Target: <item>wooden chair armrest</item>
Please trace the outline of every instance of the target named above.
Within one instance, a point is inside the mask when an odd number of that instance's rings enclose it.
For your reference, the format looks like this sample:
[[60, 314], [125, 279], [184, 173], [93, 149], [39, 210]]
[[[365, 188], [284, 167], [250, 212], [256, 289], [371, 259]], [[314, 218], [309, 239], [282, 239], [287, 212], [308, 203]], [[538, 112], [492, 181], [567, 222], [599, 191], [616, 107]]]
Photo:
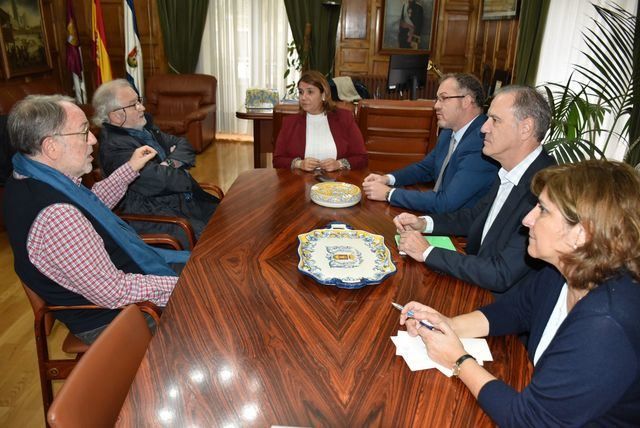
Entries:
[[206, 182], [202, 182], [198, 184], [200, 185], [200, 187], [207, 192], [215, 196], [219, 199], [222, 200], [224, 197], [224, 193], [222, 189], [218, 186], [214, 184]]
[[144, 214], [133, 214], [117, 213], [124, 221], [137, 221], [150, 222], [174, 224], [182, 229], [187, 237], [189, 245], [189, 250], [194, 248], [196, 240], [195, 233], [191, 225], [187, 219], [180, 217], [165, 216]]
[[136, 303], [142, 312], [148, 313], [154, 320], [157, 326], [159, 324], [160, 320], [163, 310], [162, 308], [149, 301], [140, 302]]
[[203, 106], [187, 114], [184, 118], [184, 123], [190, 123], [194, 121], [200, 121], [204, 120], [209, 113], [216, 111], [216, 105], [209, 105]]
[[144, 242], [150, 245], [154, 245], [167, 246], [173, 249], [178, 251], [183, 250], [181, 243], [174, 237], [168, 234], [141, 234], [140, 236]]

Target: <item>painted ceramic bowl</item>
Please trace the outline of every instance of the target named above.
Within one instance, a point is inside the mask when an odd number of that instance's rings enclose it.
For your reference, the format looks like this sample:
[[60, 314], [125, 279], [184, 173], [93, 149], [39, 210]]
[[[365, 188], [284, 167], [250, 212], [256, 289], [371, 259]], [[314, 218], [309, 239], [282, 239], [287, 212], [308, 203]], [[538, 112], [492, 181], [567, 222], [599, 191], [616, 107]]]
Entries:
[[396, 272], [396, 268], [391, 258], [389, 249], [384, 245], [384, 237], [361, 230], [354, 230], [342, 223], [334, 223], [329, 225], [324, 229], [317, 229], [298, 236], [299, 242], [298, 252], [300, 258], [298, 269], [318, 282], [325, 285], [332, 285], [340, 288], [357, 289], [372, 284], [377, 284]]
[[350, 207], [357, 204], [361, 199], [361, 192], [359, 187], [352, 184], [341, 182], [325, 182], [312, 185], [310, 192], [310, 197], [312, 201], [319, 205], [332, 208], [339, 208]]

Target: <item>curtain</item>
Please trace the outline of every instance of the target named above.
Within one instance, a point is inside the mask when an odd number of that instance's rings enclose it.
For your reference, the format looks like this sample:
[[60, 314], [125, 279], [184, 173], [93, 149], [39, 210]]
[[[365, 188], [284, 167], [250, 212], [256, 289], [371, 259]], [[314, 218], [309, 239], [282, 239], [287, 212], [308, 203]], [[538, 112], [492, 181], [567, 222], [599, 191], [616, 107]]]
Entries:
[[299, 57], [304, 60], [303, 51], [304, 35], [306, 24], [311, 23], [311, 37], [308, 58], [308, 68], [319, 71], [325, 75], [333, 76], [336, 45], [336, 37], [341, 5], [341, 1], [313, 0], [284, 0], [287, 13], [296, 47]]
[[[236, 119], [235, 112], [244, 105], [245, 96], [247, 88], [275, 88], [282, 98], [285, 93], [286, 47], [291, 38], [285, 9], [282, 0], [211, 0], [206, 15], [206, 22], [198, 64], [196, 68], [197, 72], [214, 75], [218, 79], [217, 100], [217, 132], [252, 134], [252, 122], [248, 120]], [[298, 79], [295, 75], [289, 79]]]
[[[591, 18], [598, 19], [593, 3], [605, 7], [610, 4], [610, 0], [551, 0], [547, 17], [538, 67], [535, 80], [537, 86], [549, 82], [565, 84], [574, 70], [573, 65], [578, 64], [586, 66], [590, 63], [581, 52], [587, 50], [582, 33], [592, 23]], [[621, 160], [624, 156], [627, 149], [626, 144], [609, 144], [605, 154], [607, 158]], [[617, 4], [626, 10], [635, 14], [638, 6], [638, 0], [614, 0]], [[606, 118], [602, 128], [607, 129], [612, 125], [612, 121]], [[606, 135], [601, 135], [602, 143], [606, 139]]]
[[[634, 142], [640, 138], [640, 4], [638, 4], [636, 11], [636, 16], [634, 40], [634, 52], [633, 71], [634, 79], [633, 83], [634, 91], [634, 99], [630, 122], [629, 137], [629, 141]], [[640, 143], [632, 148], [628, 155], [627, 161], [634, 166], [640, 165]]]
[[551, 0], [541, 0], [539, 1], [522, 1], [521, 6], [518, 40], [517, 43], [517, 54], [515, 72], [515, 83], [531, 85], [535, 83], [536, 74], [549, 6]]
[[163, 36], [164, 46], [170, 71], [177, 74], [194, 72], [198, 59], [209, 0], [158, 0], [158, 10]]

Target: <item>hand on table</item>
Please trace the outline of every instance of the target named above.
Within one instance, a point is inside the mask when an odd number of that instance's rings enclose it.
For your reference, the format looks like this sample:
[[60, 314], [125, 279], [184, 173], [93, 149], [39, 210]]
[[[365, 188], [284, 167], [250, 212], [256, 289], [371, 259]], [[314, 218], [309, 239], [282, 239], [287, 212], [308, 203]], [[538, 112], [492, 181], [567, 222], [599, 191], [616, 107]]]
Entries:
[[299, 168], [304, 171], [310, 172], [317, 168], [320, 168], [320, 162], [318, 159], [309, 157], [301, 160]]
[[321, 161], [320, 162], [320, 168], [325, 171], [328, 172], [332, 172], [336, 171], [341, 170], [343, 166], [341, 162], [336, 159], [332, 159], [328, 158], [330, 159], [325, 159]]
[[425, 230], [427, 222], [424, 218], [421, 218], [409, 213], [402, 213], [395, 217], [394, 217], [393, 221], [397, 229], [398, 233], [406, 231], [417, 231], [422, 232]]
[[[404, 306], [399, 320], [401, 325], [406, 325], [407, 331], [411, 336], [419, 335], [427, 347], [427, 352], [430, 358], [437, 363], [447, 367], [452, 367], [460, 356], [466, 353], [460, 339], [451, 327], [451, 319], [441, 314], [432, 308], [417, 302], [410, 302]], [[438, 330], [430, 330], [420, 325], [418, 321], [425, 320]], [[408, 318], [406, 314], [410, 311], [413, 311], [413, 318]]]
[[430, 246], [421, 233], [417, 231], [406, 231], [400, 233], [400, 238], [398, 244], [398, 250], [413, 258], [415, 261], [424, 262], [423, 254]]
[[391, 188], [388, 184], [388, 177], [375, 174], [369, 174], [364, 180], [363, 185], [363, 190], [368, 199], [372, 200], [381, 201], [386, 201], [386, 197]]

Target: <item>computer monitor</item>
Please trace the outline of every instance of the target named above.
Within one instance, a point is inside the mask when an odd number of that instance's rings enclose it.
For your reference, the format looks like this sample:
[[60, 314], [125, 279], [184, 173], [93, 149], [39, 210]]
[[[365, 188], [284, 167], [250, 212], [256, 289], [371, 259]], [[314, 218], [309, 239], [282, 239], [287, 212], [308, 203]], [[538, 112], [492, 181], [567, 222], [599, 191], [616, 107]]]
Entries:
[[402, 89], [411, 91], [411, 99], [415, 99], [417, 87], [425, 87], [429, 58], [428, 54], [392, 54], [390, 58], [387, 87], [389, 91]]

